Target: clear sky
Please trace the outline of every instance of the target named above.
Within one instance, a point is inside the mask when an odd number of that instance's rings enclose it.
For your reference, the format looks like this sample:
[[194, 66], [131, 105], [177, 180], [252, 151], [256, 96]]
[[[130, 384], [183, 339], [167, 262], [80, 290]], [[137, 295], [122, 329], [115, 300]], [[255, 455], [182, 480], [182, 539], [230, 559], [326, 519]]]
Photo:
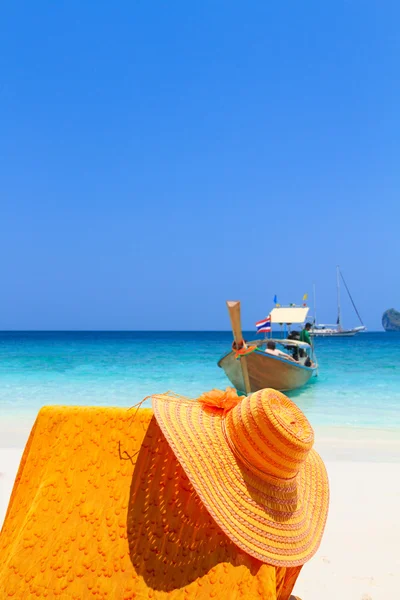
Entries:
[[[225, 299], [241, 299], [244, 327], [268, 314], [275, 293], [281, 302], [296, 302], [317, 283], [319, 321], [332, 322], [336, 316], [335, 265], [340, 264], [367, 327], [379, 330], [382, 311], [392, 306], [400, 309], [400, 207], [400, 4], [396, 1], [352, 0], [289, 2], [219, 0], [185, 1], [16, 1], [2, 2], [0, 21], [0, 235], [1, 266], [0, 329], [229, 329]], [[358, 324], [347, 302], [344, 307], [344, 325]]]

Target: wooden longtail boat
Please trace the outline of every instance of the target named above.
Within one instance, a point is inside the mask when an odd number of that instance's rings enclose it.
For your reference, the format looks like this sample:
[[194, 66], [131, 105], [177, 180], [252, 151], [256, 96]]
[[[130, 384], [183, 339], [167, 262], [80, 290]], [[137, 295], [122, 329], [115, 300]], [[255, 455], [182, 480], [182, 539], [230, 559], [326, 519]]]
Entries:
[[[249, 394], [264, 388], [272, 388], [282, 391], [294, 390], [306, 384], [317, 371], [317, 365], [313, 350], [307, 343], [289, 339], [259, 340], [246, 343], [243, 339], [240, 315], [240, 302], [227, 302], [234, 339], [232, 350], [222, 357], [218, 363], [237, 390]], [[304, 322], [308, 309], [300, 308], [275, 308], [271, 313], [271, 322], [280, 323], [284, 322], [290, 325], [297, 322]], [[273, 341], [283, 347], [285, 351], [292, 352], [292, 356], [286, 352], [277, 354], [270, 353], [264, 349], [268, 341]], [[278, 321], [283, 317], [291, 321]], [[301, 321], [295, 320], [302, 317]]]

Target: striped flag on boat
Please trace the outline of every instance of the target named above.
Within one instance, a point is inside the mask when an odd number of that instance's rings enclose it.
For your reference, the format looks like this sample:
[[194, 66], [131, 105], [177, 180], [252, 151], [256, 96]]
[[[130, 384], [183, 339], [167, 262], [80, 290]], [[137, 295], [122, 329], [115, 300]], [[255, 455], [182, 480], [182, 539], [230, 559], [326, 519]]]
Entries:
[[270, 332], [271, 330], [271, 316], [269, 315], [268, 317], [264, 319], [259, 321], [256, 323], [257, 333], [266, 332]]

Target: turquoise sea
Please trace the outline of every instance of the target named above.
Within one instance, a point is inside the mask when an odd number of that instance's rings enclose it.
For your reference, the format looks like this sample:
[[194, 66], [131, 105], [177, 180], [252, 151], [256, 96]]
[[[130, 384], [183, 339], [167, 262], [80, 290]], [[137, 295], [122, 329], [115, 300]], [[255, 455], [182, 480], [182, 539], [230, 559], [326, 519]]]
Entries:
[[[1, 332], [0, 337], [0, 415], [7, 417], [32, 416], [44, 404], [117, 405], [132, 406], [150, 394], [171, 390], [193, 398], [213, 387], [225, 388], [229, 383], [222, 370], [217, 367], [217, 361], [231, 345], [232, 336], [231, 332]], [[400, 428], [400, 335], [387, 333], [365, 333], [352, 338], [316, 339], [316, 350], [320, 368], [318, 377], [305, 387], [290, 395], [305, 412], [313, 425], [329, 425], [394, 428]], [[254, 333], [246, 333], [247, 340], [254, 338]]]

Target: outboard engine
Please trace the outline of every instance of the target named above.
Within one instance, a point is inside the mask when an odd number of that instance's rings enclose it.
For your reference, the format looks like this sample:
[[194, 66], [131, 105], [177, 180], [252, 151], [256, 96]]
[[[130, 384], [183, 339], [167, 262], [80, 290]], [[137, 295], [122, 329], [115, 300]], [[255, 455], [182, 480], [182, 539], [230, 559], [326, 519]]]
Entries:
[[296, 331], [291, 331], [288, 336], [288, 339], [293, 340], [300, 340], [300, 332]]

